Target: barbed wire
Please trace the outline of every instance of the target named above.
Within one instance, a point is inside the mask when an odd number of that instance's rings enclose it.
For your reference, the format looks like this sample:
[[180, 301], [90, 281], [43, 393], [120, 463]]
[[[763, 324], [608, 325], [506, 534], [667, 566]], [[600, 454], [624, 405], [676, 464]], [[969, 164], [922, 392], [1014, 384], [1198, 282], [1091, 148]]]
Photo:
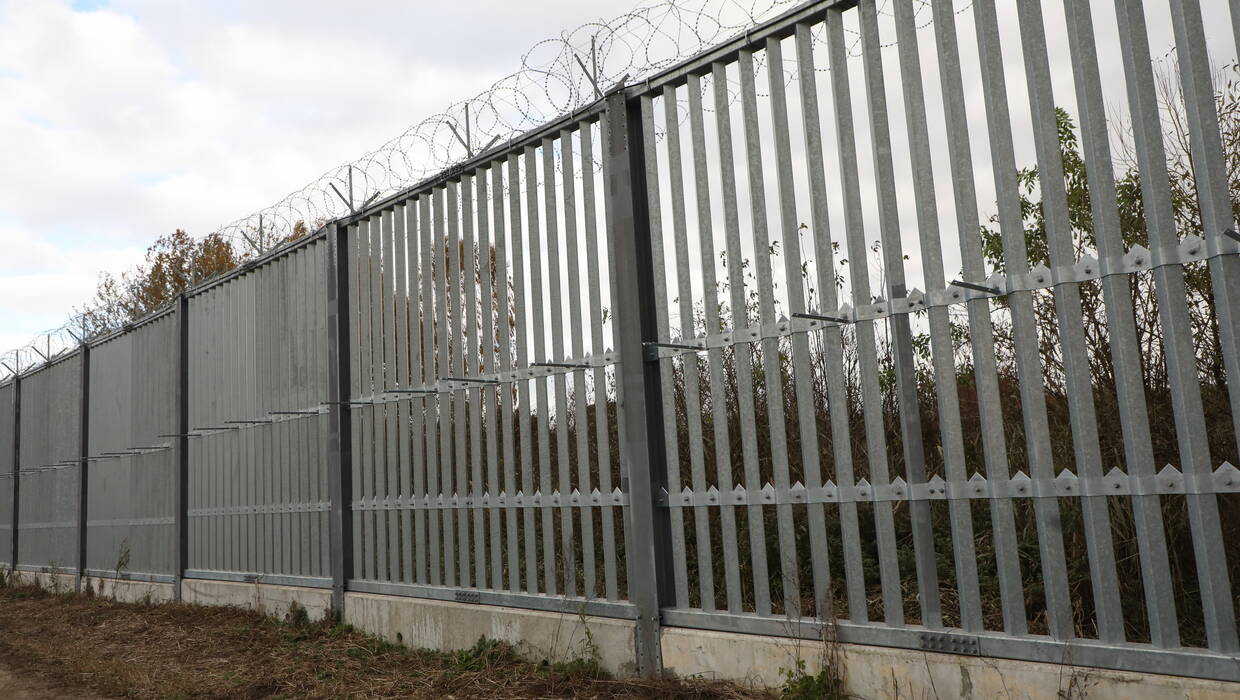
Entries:
[[[405, 189], [511, 139], [590, 105], [615, 84], [633, 84], [736, 36], [805, 0], [657, 0], [609, 20], [592, 21], [537, 43], [522, 56], [519, 67], [476, 96], [451, 104], [445, 111], [424, 118], [393, 139], [352, 162], [338, 165], [270, 206], [221, 226], [214, 234], [232, 242], [244, 259], [266, 253], [288, 241], [295, 231], [313, 231], [332, 220], [365, 208], [366, 204]], [[90, 335], [115, 330], [96, 327], [85, 312], [74, 313], [65, 324], [40, 334], [25, 346], [0, 354], [0, 380], [73, 351]], [[918, 28], [929, 26], [928, 0], [917, 0]], [[859, 56], [857, 31], [847, 30], [855, 38], [849, 41], [848, 55]], [[877, 12], [890, 16], [889, 0], [881, 0]], [[825, 32], [815, 31], [814, 43], [826, 43]], [[784, 69], [790, 81], [795, 73], [794, 62]]]

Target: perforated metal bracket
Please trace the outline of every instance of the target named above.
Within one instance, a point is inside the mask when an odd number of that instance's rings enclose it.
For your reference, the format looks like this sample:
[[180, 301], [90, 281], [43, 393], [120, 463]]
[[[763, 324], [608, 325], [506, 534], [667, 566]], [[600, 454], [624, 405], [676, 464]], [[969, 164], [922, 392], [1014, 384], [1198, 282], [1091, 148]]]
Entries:
[[977, 636], [963, 634], [928, 632], [923, 632], [919, 635], [920, 649], [927, 651], [976, 656], [980, 655], [980, 642]]

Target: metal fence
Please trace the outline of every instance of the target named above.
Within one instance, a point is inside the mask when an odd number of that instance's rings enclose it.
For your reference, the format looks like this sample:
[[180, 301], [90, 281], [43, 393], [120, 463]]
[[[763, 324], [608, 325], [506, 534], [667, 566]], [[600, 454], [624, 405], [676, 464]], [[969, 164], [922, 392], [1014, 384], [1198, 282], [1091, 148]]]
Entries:
[[[1169, 1], [1193, 200], [1185, 210], [1159, 110], [1177, 106], [1157, 86], [1143, 4], [1116, 1], [1114, 25], [1098, 22], [1085, 2], [1063, 4], [1071, 79], [1054, 73], [1040, 4], [893, 3], [820, 1], [798, 7], [725, 44], [457, 166], [181, 297], [171, 309], [0, 386], [0, 469], [17, 567], [113, 570], [117, 575], [270, 581], [349, 590], [637, 619], [640, 668], [657, 672], [660, 625], [737, 631], [1240, 680], [1234, 578], [1240, 570], [1240, 473], [1233, 466], [1240, 407], [1235, 305], [1240, 298], [1240, 265], [1225, 149], [1198, 2]], [[1117, 86], [1102, 82], [1102, 64], [1121, 67], [1130, 133], [1103, 111]], [[1018, 38], [1022, 62], [1013, 66], [1001, 38]]]

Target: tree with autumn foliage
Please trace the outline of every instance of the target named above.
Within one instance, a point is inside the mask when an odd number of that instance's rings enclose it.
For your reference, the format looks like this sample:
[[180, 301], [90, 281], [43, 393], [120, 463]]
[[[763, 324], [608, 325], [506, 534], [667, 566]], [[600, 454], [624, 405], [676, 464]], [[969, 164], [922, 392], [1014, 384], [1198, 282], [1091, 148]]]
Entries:
[[106, 272], [101, 275], [94, 297], [81, 312], [82, 324], [88, 333], [105, 331], [139, 319], [161, 308], [187, 288], [235, 268], [244, 259], [229, 240], [218, 234], [211, 234], [197, 241], [183, 230], [178, 229], [173, 233], [161, 237], [148, 248], [143, 262], [136, 267], [117, 276]]
[[147, 250], [143, 263], [119, 276], [106, 272], [102, 274], [93, 299], [78, 314], [83, 329], [89, 334], [107, 331], [137, 320], [162, 308], [183, 291], [235, 268], [242, 263], [268, 250], [301, 238], [311, 231], [303, 221], [297, 221], [288, 235], [275, 239], [256, 233], [258, 239], [244, 234], [245, 246], [239, 251], [230, 240], [219, 233], [213, 233], [197, 241], [182, 229], [159, 238]]

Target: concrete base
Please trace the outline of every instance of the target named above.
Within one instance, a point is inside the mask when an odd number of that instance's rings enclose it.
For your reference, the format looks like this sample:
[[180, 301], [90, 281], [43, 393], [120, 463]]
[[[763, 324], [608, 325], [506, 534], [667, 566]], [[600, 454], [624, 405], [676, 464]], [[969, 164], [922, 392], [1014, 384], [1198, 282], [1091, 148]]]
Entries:
[[287, 614], [292, 603], [296, 602], [306, 610], [310, 620], [319, 620], [326, 616], [331, 608], [331, 590], [256, 583], [233, 582], [196, 579], [182, 579], [182, 601], [190, 604], [232, 606], [254, 610], [269, 615], [282, 618]]
[[[1062, 665], [936, 653], [893, 648], [848, 644], [837, 647], [838, 666], [842, 667], [848, 692], [876, 700], [903, 700], [929, 698], [1032, 700], [1087, 697], [1091, 700], [1163, 700], [1169, 698], [1199, 700], [1240, 699], [1240, 684], [1151, 674], [1103, 670]], [[757, 687], [777, 687], [785, 684], [784, 670], [795, 669], [801, 660], [808, 674], [817, 674], [828, 657], [824, 643], [776, 637], [665, 627], [661, 636], [664, 667], [676, 675], [735, 681]]]
[[[918, 700], [925, 698], [1032, 700], [1088, 697], [1092, 700], [1235, 700], [1240, 697], [1240, 684], [1189, 678], [851, 644], [830, 649], [821, 642], [683, 628], [663, 628], [661, 637], [664, 668], [672, 675], [734, 681], [755, 687], [778, 688], [787, 681], [786, 673], [802, 665], [807, 674], [816, 674], [829, 662], [842, 669], [848, 693], [875, 700]], [[626, 620], [367, 593], [346, 593], [345, 621], [359, 630], [409, 647], [448, 651], [470, 648], [482, 637], [509, 642], [528, 660], [560, 662], [594, 658], [610, 672], [623, 676], [635, 673], [635, 622]], [[305, 608], [310, 619], [321, 619], [331, 611], [331, 591], [326, 589], [184, 578], [183, 601], [190, 604], [236, 606], [283, 618], [294, 601]], [[85, 581], [96, 594], [133, 602], [161, 602], [173, 600], [172, 584], [90, 577]], [[74, 591], [74, 574], [18, 571], [17, 579], [61, 591]]]
[[[124, 602], [152, 604], [170, 602], [174, 599], [173, 583], [142, 581], [104, 577], [88, 576], [82, 582], [84, 592], [88, 590], [96, 595], [112, 598]], [[64, 573], [17, 571], [16, 576], [17, 580], [24, 583], [31, 583], [52, 591], [70, 592], [76, 589], [76, 574]]]
[[636, 669], [635, 625], [633, 621], [495, 606], [363, 593], [347, 593], [345, 604], [345, 621], [362, 631], [379, 636], [391, 642], [415, 647], [446, 651], [464, 649], [474, 646], [481, 637], [508, 642], [525, 658], [537, 661], [563, 662], [594, 658], [606, 669], [619, 675], [631, 675]]
[[76, 585], [76, 575], [71, 573], [23, 571], [19, 570], [13, 573], [15, 583], [32, 584], [54, 592], [74, 592]]
[[165, 603], [174, 601], [174, 587], [173, 583], [140, 581], [90, 576], [83, 579], [83, 590], [90, 589], [97, 595], [109, 597], [123, 602], [140, 603]]

